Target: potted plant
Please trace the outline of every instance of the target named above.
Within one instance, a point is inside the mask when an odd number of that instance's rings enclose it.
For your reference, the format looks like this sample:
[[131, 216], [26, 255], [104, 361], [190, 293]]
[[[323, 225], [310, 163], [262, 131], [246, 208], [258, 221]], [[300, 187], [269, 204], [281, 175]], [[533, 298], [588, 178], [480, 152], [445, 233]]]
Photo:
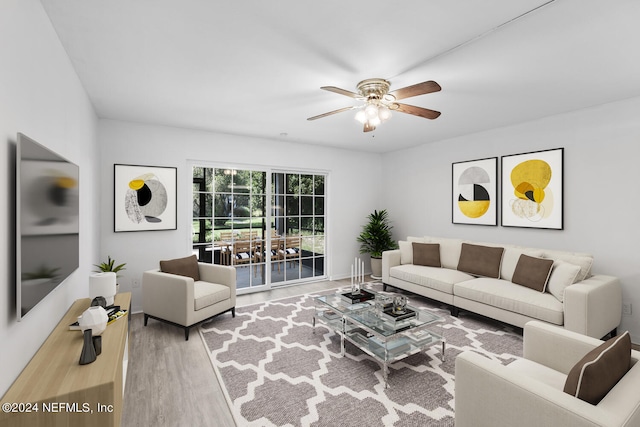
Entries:
[[99, 264], [93, 264], [98, 269], [93, 271], [98, 272], [112, 272], [116, 273], [116, 277], [119, 277], [117, 273], [121, 271], [126, 269], [125, 267], [126, 263], [116, 265], [114, 260], [109, 256], [107, 262], [103, 262]]
[[381, 278], [382, 274], [382, 252], [387, 250], [398, 249], [397, 243], [392, 237], [392, 227], [388, 218], [388, 214], [386, 210], [375, 211], [368, 216], [368, 223], [364, 225], [362, 231], [356, 240], [360, 243], [360, 253], [364, 254], [366, 253], [370, 254], [372, 273], [371, 277], [377, 279]]

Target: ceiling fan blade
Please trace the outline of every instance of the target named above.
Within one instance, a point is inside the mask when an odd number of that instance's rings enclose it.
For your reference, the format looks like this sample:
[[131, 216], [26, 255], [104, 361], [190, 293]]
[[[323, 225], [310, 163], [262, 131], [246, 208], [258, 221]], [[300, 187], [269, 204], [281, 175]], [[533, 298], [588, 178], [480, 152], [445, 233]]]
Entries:
[[325, 87], [321, 87], [321, 89], [350, 97], [358, 99], [358, 98], [362, 98], [361, 95], [350, 91], [339, 88], [332, 86], [323, 86]]
[[399, 103], [395, 103], [391, 105], [392, 111], [397, 111], [429, 119], [435, 119], [439, 117], [441, 113], [437, 111], [415, 106], [404, 104]]
[[426, 81], [421, 83], [420, 83], [393, 91], [387, 94], [393, 96], [397, 100], [403, 99], [411, 97], [430, 93], [440, 91], [441, 89], [440, 85], [434, 81]]
[[369, 132], [374, 130], [377, 128], [374, 126], [369, 124], [368, 120], [367, 122], [364, 123], [363, 133], [364, 132]]
[[352, 110], [356, 108], [358, 108], [354, 106], [350, 106], [352, 107], [346, 107], [336, 110], [328, 112], [315, 116], [308, 118], [309, 121], [318, 119], [331, 115], [346, 111]]

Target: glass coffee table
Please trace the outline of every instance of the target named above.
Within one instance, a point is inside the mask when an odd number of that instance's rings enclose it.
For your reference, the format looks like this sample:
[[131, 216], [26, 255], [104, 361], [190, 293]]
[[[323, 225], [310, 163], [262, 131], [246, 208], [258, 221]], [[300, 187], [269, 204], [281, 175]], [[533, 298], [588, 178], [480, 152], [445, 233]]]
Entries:
[[[374, 300], [353, 304], [348, 303], [341, 295], [337, 293], [314, 298], [315, 308], [313, 319], [314, 333], [317, 319], [338, 333], [341, 338], [341, 355], [345, 355], [345, 342], [347, 341], [371, 356], [383, 366], [383, 376], [386, 388], [389, 370], [388, 365], [416, 353], [421, 352], [437, 344], [441, 344], [441, 357], [444, 362], [445, 348], [445, 341], [442, 334], [442, 328], [443, 318], [426, 310], [408, 304], [406, 315], [393, 315], [376, 308]], [[391, 295], [388, 293], [378, 293], [368, 290], [377, 297]]]

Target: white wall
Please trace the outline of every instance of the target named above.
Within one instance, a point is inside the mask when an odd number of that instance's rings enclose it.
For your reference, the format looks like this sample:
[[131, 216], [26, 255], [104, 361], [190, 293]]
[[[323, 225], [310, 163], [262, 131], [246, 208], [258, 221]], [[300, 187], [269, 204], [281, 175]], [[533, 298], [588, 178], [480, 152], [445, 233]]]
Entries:
[[[133, 288], [133, 280], [141, 280], [143, 271], [158, 267], [159, 260], [189, 255], [191, 251], [191, 172], [187, 164], [194, 159], [232, 165], [267, 166], [328, 172], [327, 195], [327, 218], [326, 229], [328, 233], [326, 271], [334, 279], [348, 276], [353, 258], [358, 254], [357, 236], [368, 214], [379, 207], [380, 167], [380, 154], [371, 154], [271, 140], [266, 140], [166, 127], [151, 126], [101, 119], [98, 126], [98, 137], [101, 149], [101, 185], [103, 221], [101, 227], [101, 258], [111, 255], [118, 262], [127, 262], [127, 267], [119, 281], [122, 290], [133, 291], [132, 311], [141, 310], [141, 293], [139, 288]], [[173, 166], [178, 168], [178, 229], [174, 231], [113, 232], [113, 164], [134, 164], [160, 166]]]
[[[624, 316], [620, 330], [629, 330], [635, 343], [640, 343], [640, 255], [637, 249], [640, 233], [637, 223], [640, 207], [638, 167], [640, 154], [640, 97], [547, 118], [524, 124], [461, 137], [383, 155], [383, 189], [390, 214], [396, 226], [396, 235], [433, 235], [586, 252], [594, 254], [593, 272], [618, 276], [623, 284], [623, 300], [630, 302], [635, 310], [631, 316]], [[451, 183], [452, 163], [462, 161], [555, 148], [564, 147], [564, 231], [451, 224]]]
[[[0, 144], [4, 145], [0, 153], [0, 204], [4, 207], [0, 211], [0, 234], [6, 237], [0, 242], [0, 262], [4, 276], [0, 290], [0, 342], [4, 343], [0, 355], [0, 394], [4, 394], [76, 298], [88, 296], [87, 279], [98, 248], [98, 224], [100, 220], [97, 207], [96, 140], [97, 121], [91, 105], [39, 1], [35, 0], [3, 0], [0, 4], [0, 53], [2, 60], [0, 71]], [[21, 321], [16, 322], [15, 297], [15, 224], [14, 220], [15, 146], [17, 132], [23, 133], [79, 165], [80, 173], [80, 267], [50, 295]]]

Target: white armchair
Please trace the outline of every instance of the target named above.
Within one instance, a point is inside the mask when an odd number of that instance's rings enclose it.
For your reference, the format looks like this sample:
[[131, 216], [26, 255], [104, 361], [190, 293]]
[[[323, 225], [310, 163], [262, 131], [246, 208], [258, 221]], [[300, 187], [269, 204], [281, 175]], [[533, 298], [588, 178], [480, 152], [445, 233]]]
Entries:
[[463, 352], [457, 357], [455, 365], [455, 427], [477, 427], [516, 426], [522, 427], [557, 426], [640, 426], [640, 364], [636, 363], [640, 358], [640, 352], [631, 350], [631, 368], [597, 405], [593, 405], [564, 392], [563, 388], [568, 374], [572, 367], [590, 351], [602, 344], [600, 340], [575, 333], [559, 327], [536, 321], [525, 324], [523, 358], [505, 366], [474, 352]]
[[236, 271], [234, 267], [203, 263], [197, 263], [200, 280], [195, 280], [191, 277], [167, 273], [157, 270], [143, 272], [142, 286], [144, 321], [146, 327], [149, 317], [158, 320], [183, 328], [185, 333], [185, 340], [188, 340], [190, 328], [211, 318], [230, 310], [235, 318], [236, 286]]

